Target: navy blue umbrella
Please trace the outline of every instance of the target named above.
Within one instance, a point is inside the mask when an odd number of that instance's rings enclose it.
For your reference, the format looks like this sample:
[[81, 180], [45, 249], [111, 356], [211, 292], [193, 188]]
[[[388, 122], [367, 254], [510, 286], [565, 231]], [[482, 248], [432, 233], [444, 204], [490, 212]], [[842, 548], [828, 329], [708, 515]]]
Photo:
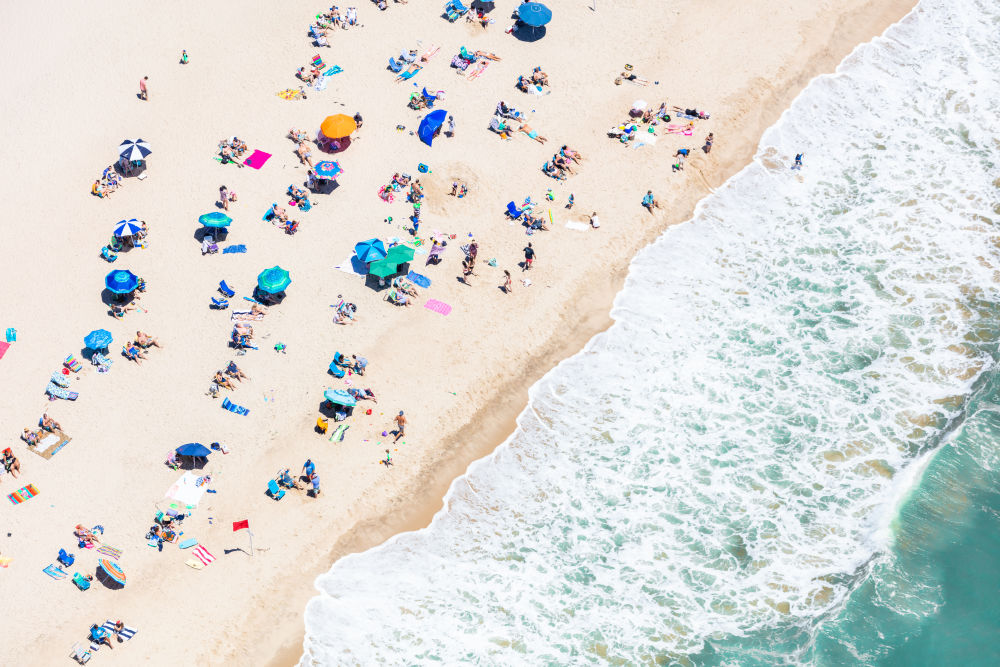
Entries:
[[540, 27], [545, 25], [552, 20], [552, 12], [543, 4], [536, 2], [528, 2], [520, 5], [517, 10], [519, 19], [528, 26], [535, 27]]
[[175, 450], [178, 455], [197, 457], [206, 457], [211, 453], [211, 449], [199, 443], [189, 443], [180, 446]]
[[109, 331], [102, 329], [91, 331], [84, 339], [84, 343], [87, 349], [98, 350], [107, 348], [113, 341], [112, 335]]
[[448, 112], [442, 109], [433, 111], [423, 118], [418, 127], [418, 135], [421, 140], [431, 147], [435, 131], [442, 126], [448, 116]]
[[139, 282], [139, 278], [129, 270], [114, 270], [107, 275], [105, 282], [107, 289], [115, 294], [125, 294], [133, 292], [138, 288]]

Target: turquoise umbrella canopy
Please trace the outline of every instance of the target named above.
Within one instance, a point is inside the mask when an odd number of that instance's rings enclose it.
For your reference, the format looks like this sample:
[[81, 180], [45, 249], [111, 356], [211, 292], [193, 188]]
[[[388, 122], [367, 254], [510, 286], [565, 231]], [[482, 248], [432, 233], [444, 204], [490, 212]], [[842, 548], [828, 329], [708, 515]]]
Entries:
[[84, 343], [87, 349], [98, 350], [107, 348], [113, 341], [112, 335], [109, 331], [102, 329], [91, 331], [84, 339]]
[[344, 390], [338, 389], [327, 389], [324, 393], [325, 399], [333, 403], [348, 407], [352, 407], [356, 406], [356, 401], [349, 393]]
[[274, 294], [279, 293], [285, 290], [291, 282], [289, 272], [278, 266], [274, 266], [261, 272], [258, 276], [258, 287], [260, 291], [269, 294]]
[[199, 217], [199, 223], [207, 227], [220, 228], [229, 226], [233, 219], [221, 211], [216, 211], [204, 214]]

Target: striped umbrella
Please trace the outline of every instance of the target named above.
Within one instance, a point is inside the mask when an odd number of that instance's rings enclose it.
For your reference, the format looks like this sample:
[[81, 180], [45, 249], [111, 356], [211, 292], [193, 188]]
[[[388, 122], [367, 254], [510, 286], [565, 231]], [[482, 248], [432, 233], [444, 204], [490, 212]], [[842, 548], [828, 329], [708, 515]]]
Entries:
[[107, 558], [103, 558], [99, 560], [99, 566], [106, 574], [112, 580], [124, 587], [126, 583], [126, 576], [121, 566]]
[[135, 218], [127, 220], [122, 220], [115, 224], [114, 231], [114, 235], [119, 238], [124, 237], [130, 237], [141, 231], [141, 224]]
[[229, 226], [233, 219], [220, 211], [214, 211], [209, 213], [204, 214], [199, 217], [199, 221], [203, 226], [215, 228], [220, 228]]
[[283, 291], [287, 288], [291, 281], [289, 272], [283, 269], [279, 266], [275, 266], [261, 272], [258, 276], [258, 287], [260, 291], [269, 294], [275, 294]]
[[328, 179], [332, 180], [337, 178], [343, 171], [338, 162], [334, 161], [323, 161], [316, 164], [314, 168], [314, 171], [317, 177], [321, 179]]
[[115, 294], [125, 294], [133, 292], [138, 288], [139, 278], [129, 270], [114, 270], [107, 275], [105, 282], [107, 289]]
[[120, 156], [130, 161], [136, 161], [145, 159], [151, 152], [149, 145], [141, 138], [136, 140], [126, 140], [121, 143], [119, 152]]

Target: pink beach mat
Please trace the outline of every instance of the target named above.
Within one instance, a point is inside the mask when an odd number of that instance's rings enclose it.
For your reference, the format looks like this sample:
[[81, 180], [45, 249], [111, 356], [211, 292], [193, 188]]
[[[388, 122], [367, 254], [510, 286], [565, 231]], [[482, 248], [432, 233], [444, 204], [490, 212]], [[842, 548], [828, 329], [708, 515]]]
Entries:
[[259, 150], [255, 150], [244, 162], [244, 164], [258, 170], [263, 166], [272, 155], [268, 153]]
[[11, 346], [10, 343], [4, 342], [0, 342], [0, 359], [2, 359], [4, 355]]
[[450, 305], [435, 299], [429, 299], [425, 304], [425, 308], [426, 308], [443, 315], [447, 315], [451, 312], [452, 308]]

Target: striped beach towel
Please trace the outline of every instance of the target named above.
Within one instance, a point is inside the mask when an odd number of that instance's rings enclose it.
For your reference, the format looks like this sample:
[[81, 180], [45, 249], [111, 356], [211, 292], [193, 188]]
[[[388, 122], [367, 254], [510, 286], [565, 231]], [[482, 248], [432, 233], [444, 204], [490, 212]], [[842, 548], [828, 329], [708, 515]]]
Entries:
[[39, 494], [39, 491], [36, 486], [32, 484], [29, 484], [25, 487], [23, 487], [17, 491], [7, 495], [8, 499], [15, 505], [19, 504]]
[[192, 554], [201, 561], [201, 562], [205, 567], [215, 560], [214, 556], [208, 552], [206, 548], [202, 545], [199, 545], [192, 549]]
[[[128, 641], [137, 633], [137, 629], [127, 626], [123, 626], [123, 629], [116, 634], [124, 641]], [[101, 626], [107, 632], [109, 637], [116, 635], [115, 624], [112, 620], [107, 620], [106, 623]], [[90, 649], [97, 652], [101, 647], [95, 642], [91, 642]]]
[[122, 554], [122, 550], [111, 547], [106, 545], [103, 545], [97, 549], [98, 552], [107, 555], [116, 560], [118, 560]]
[[68, 575], [66, 572], [54, 564], [50, 564], [50, 565], [43, 569], [43, 572], [55, 579], [65, 579]]

